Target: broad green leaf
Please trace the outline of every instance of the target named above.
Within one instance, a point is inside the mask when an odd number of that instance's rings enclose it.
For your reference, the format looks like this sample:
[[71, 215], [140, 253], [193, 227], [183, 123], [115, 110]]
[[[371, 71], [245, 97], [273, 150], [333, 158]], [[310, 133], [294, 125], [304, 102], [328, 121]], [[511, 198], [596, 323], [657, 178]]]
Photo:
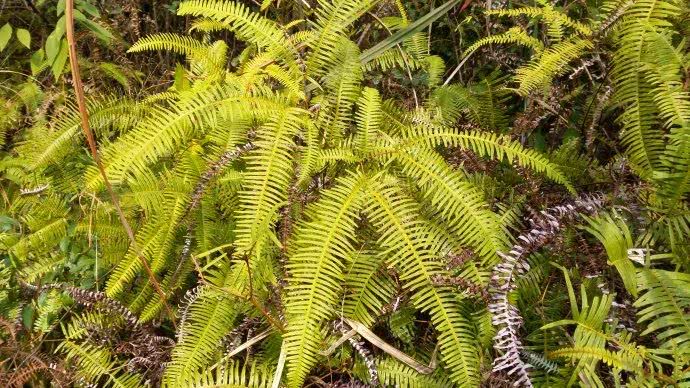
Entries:
[[65, 33], [66, 29], [66, 17], [63, 15], [57, 22], [53, 33], [59, 38], [63, 37]]
[[68, 46], [66, 40], [63, 39], [60, 44], [60, 50], [55, 59], [52, 65], [52, 72], [56, 80], [58, 79], [63, 72], [68, 58]]
[[16, 34], [17, 38], [21, 44], [25, 46], [26, 48], [30, 48], [31, 38], [31, 36], [28, 30], [24, 29], [17, 29]]
[[35, 75], [41, 71], [44, 66], [45, 53], [43, 49], [42, 48], [38, 50], [31, 56], [30, 63], [32, 74]]
[[0, 29], [0, 51], [4, 50], [12, 35], [12, 26], [8, 23], [7, 23], [1, 28]]
[[[79, 19], [79, 22], [91, 31], [101, 40], [106, 43], [108, 43], [115, 37], [108, 30], [99, 24], [95, 22], [84, 17], [83, 19]], [[76, 12], [75, 15], [76, 17]], [[83, 18], [83, 13], [82, 16]]]
[[56, 11], [58, 17], [60, 16], [64, 13], [65, 9], [65, 0], [59, 0], [57, 4]]
[[57, 36], [53, 31], [46, 40], [45, 48], [45, 52], [47, 60], [51, 65], [53, 63], [60, 49], [61, 37]]
[[77, 1], [77, 8], [82, 11], [96, 18], [100, 17], [100, 13], [97, 8], [97, 7], [87, 1]]
[[89, 19], [82, 13], [82, 12], [77, 9], [76, 8], [73, 12], [73, 14], [75, 21], [82, 22]]

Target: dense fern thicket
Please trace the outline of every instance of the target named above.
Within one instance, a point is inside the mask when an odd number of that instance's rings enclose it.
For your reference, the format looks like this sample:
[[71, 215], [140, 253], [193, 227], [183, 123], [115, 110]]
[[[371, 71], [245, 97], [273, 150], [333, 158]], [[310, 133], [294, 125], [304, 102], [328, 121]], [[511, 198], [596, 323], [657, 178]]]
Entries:
[[[0, 17], [0, 370], [1, 386], [228, 387], [471, 387], [530, 386], [673, 387], [690, 385], [690, 34], [690, 8], [684, 0], [487, 1], [315, 0], [218, 1], [75, 1], [3, 2]], [[69, 51], [71, 22], [76, 26], [75, 57]], [[92, 153], [89, 129], [95, 134], [98, 158]], [[81, 77], [70, 72], [70, 60], [81, 70]], [[80, 111], [76, 100], [85, 94], [86, 107]]]

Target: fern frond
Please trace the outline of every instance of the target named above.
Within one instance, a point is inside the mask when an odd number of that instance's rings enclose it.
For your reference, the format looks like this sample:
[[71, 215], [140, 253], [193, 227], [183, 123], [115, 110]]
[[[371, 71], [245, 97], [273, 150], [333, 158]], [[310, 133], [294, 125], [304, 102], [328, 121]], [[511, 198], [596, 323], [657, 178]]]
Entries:
[[271, 371], [263, 365], [257, 365], [255, 362], [248, 366], [240, 361], [231, 360], [227, 363], [199, 374], [180, 387], [189, 388], [271, 388], [272, 376]]
[[632, 261], [628, 259], [628, 250], [634, 247], [630, 231], [625, 221], [621, 219], [619, 215], [615, 214], [612, 216], [607, 214], [592, 218], [585, 218], [589, 225], [583, 228], [596, 237], [605, 247], [609, 261], [616, 269], [621, 277], [626, 289], [633, 297], [637, 297], [636, 276], [636, 271]]
[[644, 67], [644, 54], [650, 47], [646, 42], [647, 32], [650, 27], [658, 31], [670, 27], [670, 20], [680, 11], [673, 1], [658, 0], [639, 0], [626, 10], [619, 31], [618, 47], [614, 54], [614, 65], [611, 76], [616, 86], [614, 99], [626, 109], [619, 119], [623, 126], [621, 141], [626, 147], [631, 160], [637, 167], [642, 176], [652, 176], [652, 171], [659, 168], [659, 157], [663, 149], [663, 142], [660, 132], [653, 128], [656, 111], [651, 93], [652, 87], [641, 71]]
[[690, 275], [684, 273], [652, 269], [643, 269], [638, 272], [637, 281], [641, 296], [633, 303], [638, 309], [638, 322], [646, 324], [646, 328], [641, 335], [647, 335], [654, 333], [656, 339], [660, 344], [662, 348], [678, 348], [686, 352], [690, 352], [690, 315], [688, 311], [690, 304]]
[[510, 163], [515, 163], [520, 166], [525, 167], [544, 174], [555, 182], [562, 184], [572, 192], [574, 192], [574, 188], [556, 165], [551, 162], [544, 156], [533, 150], [525, 148], [518, 142], [514, 141], [507, 137], [491, 133], [476, 131], [461, 131], [450, 128], [441, 128], [427, 129], [422, 126], [418, 126], [411, 129], [402, 139], [403, 144], [415, 144], [424, 143], [430, 147], [441, 145], [468, 149], [479, 155], [493, 159], [506, 160]]
[[422, 375], [416, 371], [392, 359], [386, 358], [377, 362], [377, 369], [380, 382], [386, 386], [393, 386], [401, 388], [449, 388], [455, 386], [452, 382], [442, 377]]
[[279, 59], [283, 61], [291, 69], [296, 69], [297, 50], [289, 42], [284, 31], [274, 22], [250, 10], [246, 5], [232, 1], [218, 0], [188, 0], [179, 4], [178, 15], [186, 15], [199, 16], [220, 22], [228, 29], [237, 34], [239, 39], [252, 43], [260, 47], [276, 53]]
[[363, 202], [363, 192], [370, 178], [364, 174], [358, 173], [340, 179], [337, 185], [323, 193], [322, 198], [316, 203], [312, 213], [312, 219], [299, 226], [293, 245], [295, 250], [288, 260], [288, 268], [290, 279], [286, 304], [287, 318], [287, 331], [284, 338], [287, 351], [288, 381], [290, 387], [300, 387], [310, 369], [315, 365], [321, 337], [321, 324], [335, 313], [335, 306], [344, 264], [343, 259], [354, 251], [351, 241], [355, 239], [355, 222]]
[[345, 286], [347, 290], [343, 306], [343, 312], [345, 316], [369, 326], [373, 324], [384, 305], [390, 301], [393, 296], [395, 289], [393, 281], [381, 268], [385, 257], [378, 255], [374, 252], [358, 252], [349, 258], [349, 268], [345, 275]]
[[374, 141], [380, 126], [383, 118], [381, 114], [381, 99], [377, 90], [369, 88], [365, 88], [357, 103], [357, 111], [355, 115], [357, 126], [357, 132], [354, 141], [358, 151], [364, 153], [369, 152], [371, 145]]
[[370, 215], [372, 221], [381, 233], [379, 244], [386, 249], [392, 264], [401, 269], [401, 278], [406, 288], [413, 292], [412, 301], [420, 310], [428, 312], [434, 325], [439, 333], [438, 339], [444, 362], [450, 370], [450, 377], [457, 384], [476, 385], [479, 380], [479, 357], [477, 349], [476, 337], [471, 324], [460, 308], [457, 298], [450, 289], [435, 286], [433, 282], [434, 276], [445, 272], [438, 261], [438, 239], [422, 220], [418, 219], [419, 205], [395, 189], [376, 186], [368, 190], [372, 205], [367, 211]]
[[76, 360], [79, 366], [79, 371], [86, 380], [96, 382], [106, 377], [106, 386], [110, 387], [125, 388], [133, 388], [142, 386], [142, 379], [140, 375], [129, 373], [124, 371], [124, 365], [118, 365], [118, 363], [106, 348], [87, 344], [78, 344], [69, 340], [64, 340], [60, 345], [60, 349], [65, 353], [67, 358]]
[[172, 33], [159, 33], [161, 34], [149, 35], [139, 40], [128, 49], [128, 52], [133, 53], [147, 51], [157, 51], [164, 50], [192, 57], [197, 56], [208, 49], [208, 45], [202, 42], [185, 35], [181, 35]]
[[350, 125], [352, 118], [351, 110], [360, 94], [361, 90], [360, 84], [363, 78], [363, 74], [359, 58], [359, 48], [351, 42], [338, 46], [336, 56], [337, 62], [333, 64], [332, 70], [324, 79], [325, 92], [320, 102], [317, 125], [321, 129], [323, 138], [328, 145], [338, 144], [342, 139]]
[[566, 357], [574, 360], [593, 359], [603, 362], [613, 368], [643, 374], [642, 361], [637, 354], [624, 352], [614, 352], [610, 350], [597, 347], [573, 347], [571, 348], [564, 348], [551, 352], [549, 356], [556, 357]]
[[568, 64], [575, 59], [581, 56], [585, 51], [593, 47], [591, 41], [580, 38], [573, 38], [561, 42], [548, 48], [535, 60], [517, 70], [515, 80], [520, 84], [515, 91], [522, 96], [526, 96], [535, 89], [548, 85], [552, 79], [567, 72]]
[[507, 16], [514, 18], [524, 15], [532, 19], [539, 17], [543, 17], [544, 21], [547, 26], [554, 24], [565, 26], [572, 28], [582, 35], [588, 35], [592, 33], [591, 29], [587, 26], [574, 20], [565, 14], [554, 9], [550, 4], [543, 2], [543, 7], [524, 7], [508, 9], [487, 10], [487, 15]]
[[324, 74], [324, 69], [337, 62], [337, 52], [340, 45], [344, 44], [343, 38], [349, 25], [375, 4], [377, 0], [339, 0], [331, 1], [319, 0], [319, 7], [315, 10], [316, 18], [314, 24], [314, 28], [316, 35], [308, 43], [311, 48], [311, 52], [308, 57], [307, 62], [307, 68], [309, 73], [312, 77]]
[[184, 325], [179, 328], [179, 339], [172, 351], [171, 362], [167, 365], [163, 378], [165, 385], [171, 387], [184, 385], [198, 375], [203, 367], [208, 366], [216, 355], [222, 339], [231, 329], [236, 318], [243, 308], [222, 291], [206, 287], [200, 290], [198, 295], [186, 309], [187, 318]]
[[257, 131], [257, 137], [254, 142], [256, 149], [247, 156], [247, 168], [244, 174], [244, 182], [242, 190], [239, 194], [242, 210], [238, 212], [237, 231], [237, 246], [243, 252], [249, 252], [255, 244], [261, 246], [271, 232], [269, 229], [279, 208], [284, 205], [293, 170], [291, 152], [294, 137], [302, 125], [304, 110], [293, 108], [279, 113], [275, 118]]
[[[147, 119], [139, 124], [135, 129], [120, 137], [115, 143], [104, 149], [103, 158], [109, 179], [115, 183], [123, 182], [134, 173], [145, 172], [151, 164], [172, 153], [181, 145], [198, 136], [219, 120], [229, 117], [241, 119], [247, 115], [254, 117], [260, 116], [263, 120], [268, 116], [268, 112], [282, 109], [269, 100], [247, 96], [233, 86], [219, 86], [195, 93], [191, 97], [183, 99], [170, 108], [160, 107], [153, 110]], [[97, 188], [101, 183], [98, 172], [94, 169], [88, 172], [87, 188]]]
[[468, 47], [465, 51], [465, 56], [469, 56], [475, 51], [484, 46], [491, 45], [507, 45], [505, 44], [525, 46], [532, 49], [536, 55], [540, 55], [544, 49], [543, 43], [539, 40], [529, 35], [520, 27], [512, 27], [506, 32], [481, 38]]
[[498, 87], [495, 80], [485, 79], [480, 83], [467, 87], [456, 85], [443, 86], [435, 89], [431, 96], [429, 109], [439, 108], [438, 116], [445, 125], [454, 126], [463, 112], [475, 124], [484, 129], [495, 131], [501, 131], [507, 128], [508, 119], [501, 103], [503, 92]]
[[479, 190], [469, 183], [463, 180], [459, 173], [450, 169], [446, 163], [435, 151], [426, 149], [413, 149], [395, 153], [394, 158], [401, 164], [403, 173], [410, 177], [421, 190], [424, 196], [438, 213], [438, 217], [446, 221], [448, 229], [460, 238], [462, 242], [473, 247], [486, 262], [495, 262], [497, 252], [504, 248], [506, 242], [505, 235], [498, 222], [496, 215], [488, 209]]

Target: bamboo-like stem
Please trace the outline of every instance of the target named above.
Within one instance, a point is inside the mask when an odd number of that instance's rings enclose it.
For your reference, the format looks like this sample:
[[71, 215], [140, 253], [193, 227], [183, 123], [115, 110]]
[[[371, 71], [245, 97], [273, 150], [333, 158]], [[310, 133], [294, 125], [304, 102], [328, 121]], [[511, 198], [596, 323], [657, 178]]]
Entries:
[[94, 134], [90, 127], [86, 106], [83, 87], [78, 64], [74, 28], [74, 0], [67, 0], [65, 5], [66, 33], [69, 51], [69, 56], [73, 85], [82, 124], [82, 129], [85, 135], [89, 148], [91, 154], [103, 180], [112, 202], [119, 217], [120, 221], [128, 236], [131, 246], [144, 268], [150, 282], [161, 300], [174, 328], [176, 329], [175, 316], [167, 302], [166, 297], [161, 287], [149, 265], [138, 246], [132, 229], [121, 208], [119, 200], [112, 187], [99, 156]]

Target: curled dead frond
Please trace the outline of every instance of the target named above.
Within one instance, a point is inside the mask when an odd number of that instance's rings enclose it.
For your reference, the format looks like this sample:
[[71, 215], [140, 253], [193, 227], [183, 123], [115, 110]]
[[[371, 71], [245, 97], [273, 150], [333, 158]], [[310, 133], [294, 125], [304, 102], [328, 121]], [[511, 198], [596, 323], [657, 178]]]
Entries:
[[489, 288], [491, 299], [488, 308], [492, 315], [492, 323], [498, 330], [494, 338], [494, 347], [501, 355], [494, 360], [493, 373], [503, 372], [514, 377], [514, 386], [533, 386], [528, 373], [530, 366], [521, 359], [521, 352], [523, 348], [519, 333], [523, 320], [519, 310], [509, 301], [509, 295], [516, 287], [516, 279], [529, 270], [529, 265], [525, 259], [531, 253], [542, 247], [561, 230], [567, 223], [572, 221], [582, 214], [591, 214], [603, 206], [604, 202], [603, 198], [599, 196], [586, 196], [564, 205], [559, 205], [541, 212], [538, 218], [530, 220], [531, 228], [528, 232], [517, 237], [518, 242], [506, 253], [499, 253], [502, 260], [492, 272]]

